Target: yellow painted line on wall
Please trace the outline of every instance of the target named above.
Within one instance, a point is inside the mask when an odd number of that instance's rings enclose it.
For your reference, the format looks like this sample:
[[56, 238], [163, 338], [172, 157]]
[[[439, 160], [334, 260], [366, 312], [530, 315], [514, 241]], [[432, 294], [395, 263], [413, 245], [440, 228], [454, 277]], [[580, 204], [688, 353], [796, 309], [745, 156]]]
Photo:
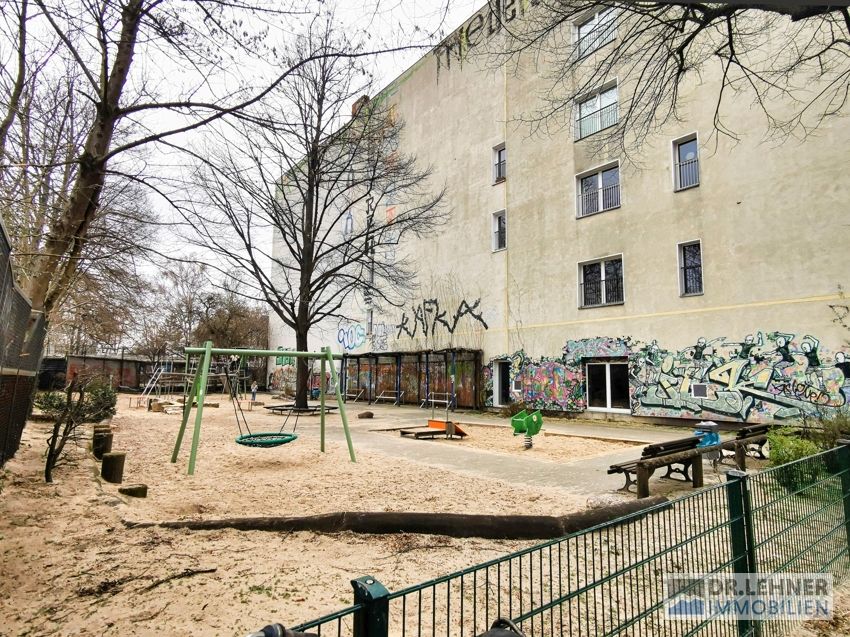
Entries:
[[[574, 325], [585, 324], [663, 317], [699, 314], [740, 309], [830, 301], [843, 299], [839, 294], [826, 295], [791, 299], [774, 300], [682, 310], [675, 310], [660, 312], [588, 319], [524, 325], [510, 327], [509, 330], [521, 330], [536, 329]], [[494, 327], [489, 331], [497, 331], [507, 329], [504, 327]]]

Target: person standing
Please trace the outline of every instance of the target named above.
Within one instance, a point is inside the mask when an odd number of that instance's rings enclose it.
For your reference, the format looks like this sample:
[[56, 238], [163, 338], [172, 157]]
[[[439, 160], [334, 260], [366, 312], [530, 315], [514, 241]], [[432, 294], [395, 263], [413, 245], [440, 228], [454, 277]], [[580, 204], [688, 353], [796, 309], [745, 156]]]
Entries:
[[252, 383], [251, 388], [251, 398], [252, 402], [256, 401], [256, 397], [258, 388], [258, 384], [256, 380], [255, 379]]

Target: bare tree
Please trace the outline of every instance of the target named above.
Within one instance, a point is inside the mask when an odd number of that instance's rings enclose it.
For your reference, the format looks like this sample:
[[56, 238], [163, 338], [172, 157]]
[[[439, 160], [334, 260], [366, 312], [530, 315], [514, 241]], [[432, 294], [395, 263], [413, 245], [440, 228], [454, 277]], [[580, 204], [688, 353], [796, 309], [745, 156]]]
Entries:
[[[671, 121], [677, 121], [687, 81], [717, 78], [713, 126], [717, 133], [737, 139], [736, 122], [725, 109], [731, 98], [746, 99], [765, 116], [768, 133], [781, 138], [806, 135], [845, 107], [850, 89], [850, 15], [846, 6], [766, 2], [707, 3], [689, 2], [628, 2], [624, 0], [533, 0], [522, 13], [516, 4], [489, 0], [489, 10], [506, 36], [491, 46], [478, 46], [505, 64], [505, 55], [518, 63], [520, 57], [540, 62], [548, 78], [538, 107], [520, 117], [538, 131], [594, 124], [582, 117], [601, 117], [596, 109], [582, 109], [579, 104], [617, 79], [619, 92], [617, 123], [594, 138], [595, 146], [617, 144], [624, 155], [639, 148], [648, 136]], [[454, 40], [444, 44], [445, 55], [460, 55], [464, 45], [474, 51], [483, 39], [474, 18], [458, 31]]]
[[[224, 134], [221, 144], [196, 154], [200, 164], [196, 178], [207, 199], [189, 219], [203, 244], [216, 252], [240, 281], [239, 293], [262, 299], [295, 334], [296, 348], [307, 351], [309, 329], [328, 319], [345, 318], [353, 303], [374, 311], [387, 304], [399, 305], [415, 279], [415, 270], [397, 248], [408, 236], [426, 237], [446, 219], [442, 191], [430, 192], [429, 170], [418, 167], [414, 157], [403, 153], [399, 145], [402, 127], [392, 107], [381, 97], [356, 99], [353, 114], [349, 119], [350, 103], [372, 88], [368, 77], [358, 60], [336, 54], [359, 47], [343, 37], [330, 19], [315, 21], [296, 45], [291, 57], [302, 59], [312, 50], [314, 59], [293, 72], [274, 94], [276, 102], [263, 109], [252, 110], [252, 119]], [[306, 405], [308, 376], [306, 361], [298, 359], [296, 404]], [[262, 239], [273, 231], [275, 247], [270, 250]]]
[[[75, 82], [72, 93], [81, 98], [87, 117], [76, 131], [77, 141], [61, 156], [46, 160], [50, 165], [75, 166], [63, 185], [65, 191], [49, 220], [44, 225], [44, 236], [23, 285], [36, 313], [50, 315], [71, 282], [101, 205], [110, 175], [121, 174], [132, 180], [150, 183], [151, 173], [140, 154], [143, 149], [182, 141], [182, 135], [239, 113], [260, 102], [296, 70], [327, 53], [304, 49], [299, 59], [280, 53], [280, 40], [288, 34], [293, 16], [289, 3], [267, 0], [248, 2], [220, 0], [72, 0], [12, 0], [3, 4], [0, 37], [5, 45], [0, 51], [9, 59], [0, 76], [4, 110], [0, 117], [0, 174], [20, 164], [26, 169], [33, 163], [28, 157], [10, 161], [8, 134], [16, 121], [22, 125], [27, 112], [24, 98], [28, 84], [50, 91], [56, 67], [66, 69]], [[325, 4], [318, 0], [310, 6], [291, 2], [300, 15]], [[367, 55], [367, 51], [336, 51], [333, 56]]]

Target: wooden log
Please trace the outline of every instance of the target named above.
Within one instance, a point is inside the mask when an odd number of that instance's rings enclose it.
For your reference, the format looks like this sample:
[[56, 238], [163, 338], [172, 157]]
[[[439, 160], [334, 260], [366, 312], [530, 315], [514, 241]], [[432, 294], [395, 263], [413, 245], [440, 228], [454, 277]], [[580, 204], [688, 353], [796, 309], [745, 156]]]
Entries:
[[92, 452], [96, 459], [101, 460], [105, 453], [111, 452], [113, 441], [113, 433], [109, 432], [99, 432], [94, 435], [92, 446]]
[[103, 454], [101, 469], [101, 477], [108, 482], [119, 484], [123, 479], [123, 473], [126, 456], [126, 452], [111, 452]]
[[92, 438], [93, 438], [100, 433], [111, 433], [113, 428], [109, 425], [96, 424], [93, 428]]
[[666, 497], [657, 496], [562, 516], [488, 515], [402, 512], [342, 512], [302, 517], [268, 517], [180, 520], [160, 522], [123, 522], [129, 528], [163, 527], [196, 530], [234, 529], [278, 532], [305, 531], [332, 533], [347, 531], [358, 533], [381, 534], [412, 533], [442, 535], [454, 537], [475, 537], [493, 539], [552, 539], [587, 529], [630, 514], [662, 507], [669, 502]]
[[133, 497], [144, 498], [147, 496], [148, 486], [140, 483], [138, 484], [126, 485], [118, 488], [119, 493]]

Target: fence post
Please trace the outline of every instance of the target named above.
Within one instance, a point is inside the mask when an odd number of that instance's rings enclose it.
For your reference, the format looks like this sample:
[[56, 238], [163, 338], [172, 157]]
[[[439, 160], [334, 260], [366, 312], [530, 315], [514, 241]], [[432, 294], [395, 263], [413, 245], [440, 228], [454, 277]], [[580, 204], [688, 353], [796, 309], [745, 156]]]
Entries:
[[[753, 520], [747, 473], [739, 470], [732, 470], [727, 472], [727, 484], [726, 491], [728, 503], [730, 520], [730, 536], [732, 548], [735, 574], [749, 574], [757, 571], [753, 530]], [[742, 637], [760, 634], [759, 628], [756, 622], [751, 619], [739, 618], [737, 622], [738, 634]]]
[[388, 637], [388, 599], [389, 591], [377, 580], [369, 575], [351, 581], [354, 591], [354, 605], [362, 604], [364, 608], [354, 614], [353, 629], [353, 637]]
[[838, 460], [838, 464], [841, 468], [841, 480], [843, 507], [848, 546], [848, 554], [850, 554], [850, 440], [846, 439], [839, 439], [837, 442], [839, 446], [836, 450]]

